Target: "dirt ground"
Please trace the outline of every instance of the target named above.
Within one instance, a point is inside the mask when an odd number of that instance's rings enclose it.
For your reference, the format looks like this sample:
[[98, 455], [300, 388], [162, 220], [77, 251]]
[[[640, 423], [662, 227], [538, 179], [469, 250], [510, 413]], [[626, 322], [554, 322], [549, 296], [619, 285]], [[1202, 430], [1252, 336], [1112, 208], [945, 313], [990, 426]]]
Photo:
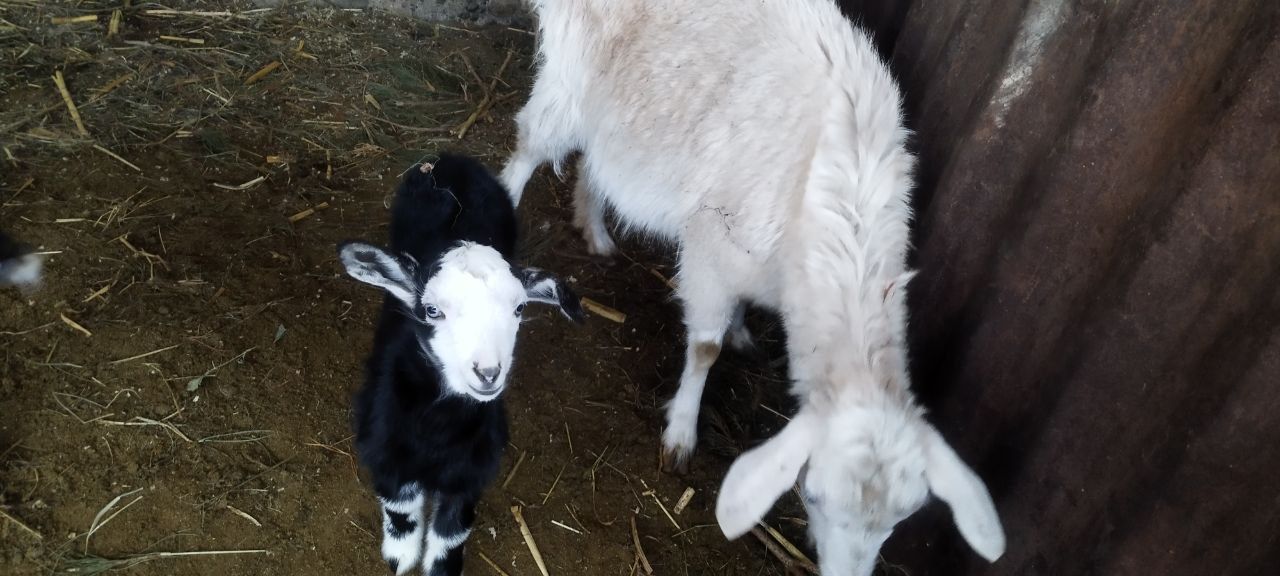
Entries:
[[[139, 3], [112, 16], [124, 2], [0, 0], [0, 226], [46, 253], [46, 285], [34, 294], [0, 291], [0, 573], [16, 575], [127, 569], [134, 574], [300, 575], [385, 573], [378, 551], [379, 519], [376, 502], [353, 461], [349, 411], [381, 294], [339, 274], [334, 247], [344, 239], [383, 240], [388, 197], [401, 170], [446, 148], [473, 154], [497, 170], [514, 144], [512, 116], [525, 97], [532, 73], [533, 35], [513, 28], [466, 28], [413, 21], [377, 13], [291, 6], [264, 10], [242, 2]], [[662, 403], [673, 393], [681, 362], [683, 331], [663, 276], [670, 273], [670, 249], [629, 240], [611, 261], [590, 258], [569, 223], [570, 186], [540, 171], [522, 206], [525, 261], [573, 278], [581, 294], [627, 314], [622, 324], [595, 315], [580, 329], [541, 309], [524, 326], [509, 400], [513, 437], [499, 482], [489, 490], [468, 548], [469, 573], [537, 574], [510, 507], [519, 505], [551, 574], [645, 574], [636, 552], [635, 537], [655, 574], [783, 574], [787, 569], [753, 536], [727, 543], [714, 525], [715, 488], [734, 455], [777, 429], [792, 408], [785, 399], [779, 330], [769, 316], [752, 316], [760, 350], [724, 356], [713, 372], [701, 420], [701, 444], [691, 473], [680, 478], [657, 469]], [[787, 495], [767, 521], [808, 553], [798, 500]], [[60, 72], [85, 129], [79, 130], [52, 77]], [[668, 516], [687, 487], [697, 491], [687, 509]]]

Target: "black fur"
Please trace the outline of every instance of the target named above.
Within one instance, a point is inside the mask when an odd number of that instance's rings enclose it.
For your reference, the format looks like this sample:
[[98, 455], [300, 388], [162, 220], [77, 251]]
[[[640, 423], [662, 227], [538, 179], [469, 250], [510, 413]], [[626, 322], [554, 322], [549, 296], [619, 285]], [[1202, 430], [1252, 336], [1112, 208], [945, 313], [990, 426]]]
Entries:
[[[392, 251], [411, 255], [420, 263], [430, 263], [459, 242], [470, 241], [494, 247], [506, 260], [513, 260], [518, 230], [515, 209], [505, 188], [477, 161], [468, 157], [443, 153], [429, 174], [414, 167], [406, 174], [393, 200], [390, 245]], [[419, 272], [429, 276], [429, 269]]]
[[[384, 300], [372, 352], [366, 363], [366, 383], [355, 399], [356, 447], [362, 464], [370, 471], [376, 493], [387, 501], [400, 499], [404, 487], [415, 484], [430, 498], [437, 498], [437, 513], [427, 524], [445, 538], [468, 531], [475, 517], [474, 508], [486, 487], [495, 479], [509, 434], [503, 398], [481, 403], [466, 396], [447, 394], [438, 369], [424, 357], [418, 339], [430, 340], [433, 327], [420, 320], [423, 310], [406, 311], [402, 302], [389, 295]], [[459, 242], [470, 241], [491, 246], [510, 261], [514, 255], [517, 231], [516, 212], [505, 189], [480, 163], [467, 157], [443, 154], [428, 174], [415, 167], [407, 173], [394, 199], [390, 232], [390, 252], [415, 258], [414, 275], [420, 287], [437, 271], [434, 261]], [[432, 574], [455, 575], [462, 573], [462, 545], [427, 570]], [[414, 529], [392, 517], [388, 532], [406, 533]], [[577, 298], [570, 293], [566, 296], [577, 306]]]
[[388, 510], [386, 513], [389, 519], [391, 528], [388, 534], [396, 538], [401, 538], [408, 534], [412, 533], [417, 527], [417, 522], [409, 518], [408, 514]]

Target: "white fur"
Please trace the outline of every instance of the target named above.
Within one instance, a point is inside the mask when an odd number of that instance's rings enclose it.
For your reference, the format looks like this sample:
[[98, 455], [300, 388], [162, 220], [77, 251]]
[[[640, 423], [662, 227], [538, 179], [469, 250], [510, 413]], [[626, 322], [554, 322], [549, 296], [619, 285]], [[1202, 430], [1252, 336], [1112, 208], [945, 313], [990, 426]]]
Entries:
[[0, 286], [14, 285], [24, 288], [34, 288], [40, 285], [43, 262], [40, 256], [33, 254], [28, 254], [18, 258], [0, 262]]
[[547, 160], [558, 164], [573, 150], [582, 150], [578, 200], [596, 198], [576, 216], [596, 252], [602, 245], [603, 205], [610, 205], [623, 227], [679, 243], [678, 296], [683, 302], [689, 342], [679, 390], [669, 406], [664, 446], [677, 460], [687, 458], [695, 445], [698, 406], [707, 373], [743, 300], [779, 310], [786, 322], [793, 392], [802, 403], [801, 421], [740, 459], [727, 475], [717, 506], [723, 530], [732, 537], [748, 529], [805, 469], [802, 485], [825, 575], [870, 574], [878, 548], [897, 523], [923, 505], [931, 489], [949, 503], [966, 540], [989, 560], [998, 557], [1005, 547], [999, 521], [985, 488], [927, 423], [909, 391], [904, 337], [911, 157], [905, 148], [898, 89], [866, 36], [852, 27], [830, 1], [537, 0], [542, 65], [528, 103], [518, 116], [520, 142], [502, 176], [517, 203], [534, 168]]
[[470, 535], [470, 529], [447, 536], [441, 536], [432, 529], [428, 531], [426, 542], [426, 553], [423, 558], [422, 567], [425, 574], [430, 574], [435, 563], [445, 559], [450, 551], [462, 545]]
[[[494, 248], [477, 244], [465, 243], [444, 254], [439, 263], [440, 269], [424, 286], [419, 297], [423, 306], [434, 305], [443, 313], [442, 319], [424, 319], [433, 325], [435, 333], [428, 343], [432, 357], [442, 369], [446, 384], [453, 392], [467, 395], [479, 401], [487, 401], [496, 398], [504, 388], [512, 363], [520, 319], [515, 313], [516, 308], [527, 301], [526, 291], [521, 281], [512, 274], [510, 266]], [[499, 376], [493, 385], [483, 382], [473, 370], [499, 367]]]
[[[425, 495], [414, 487], [407, 487], [401, 491], [401, 499], [393, 501], [382, 499], [384, 536], [381, 545], [382, 555], [385, 561], [396, 563], [396, 575], [406, 574], [418, 564], [423, 551], [423, 536], [425, 524]], [[410, 533], [399, 538], [391, 537], [391, 523], [387, 511], [404, 514], [415, 523], [415, 528]]]

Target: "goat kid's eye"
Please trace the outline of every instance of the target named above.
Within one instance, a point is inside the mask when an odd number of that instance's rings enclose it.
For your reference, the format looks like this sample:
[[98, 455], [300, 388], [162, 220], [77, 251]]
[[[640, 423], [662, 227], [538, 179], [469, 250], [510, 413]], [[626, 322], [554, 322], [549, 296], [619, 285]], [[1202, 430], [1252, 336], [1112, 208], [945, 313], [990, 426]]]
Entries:
[[514, 315], [517, 316], [521, 316], [524, 310], [525, 310], [526, 305], [525, 303], [521, 303], [515, 308]]
[[425, 307], [425, 312], [427, 317], [433, 319], [439, 319], [443, 317], [442, 311], [437, 307], [433, 305], [429, 305]]

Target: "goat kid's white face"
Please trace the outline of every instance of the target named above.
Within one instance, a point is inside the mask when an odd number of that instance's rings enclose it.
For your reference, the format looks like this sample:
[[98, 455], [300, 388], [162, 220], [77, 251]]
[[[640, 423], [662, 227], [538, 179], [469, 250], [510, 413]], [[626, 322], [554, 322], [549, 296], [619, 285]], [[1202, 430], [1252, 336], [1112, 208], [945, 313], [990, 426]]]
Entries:
[[821, 416], [804, 409], [775, 437], [737, 458], [726, 476], [717, 503], [716, 516], [725, 535], [733, 539], [749, 531], [799, 478], [812, 536], [817, 546], [823, 576], [869, 576], [873, 572], [880, 547], [898, 523], [923, 506], [931, 492], [949, 505], [959, 531], [973, 549], [990, 562], [1002, 556], [1006, 540], [993, 503], [981, 479], [965, 465], [932, 426], [916, 415], [893, 415], [876, 410], [856, 410], [859, 414], [835, 413]]
[[496, 399], [503, 390], [513, 362], [514, 347], [523, 311], [528, 300], [547, 301], [547, 293], [554, 297], [561, 287], [553, 277], [534, 278], [536, 286], [526, 287], [524, 279], [517, 277], [508, 262], [493, 248], [473, 243], [464, 243], [448, 251], [434, 264], [436, 271], [422, 284], [416, 278], [416, 263], [407, 258], [397, 257], [371, 245], [350, 242], [340, 249], [340, 256], [348, 274], [360, 281], [381, 287], [404, 304], [409, 313], [428, 330], [418, 330], [419, 343], [427, 357], [439, 367], [450, 392], [465, 395], [482, 402]]

